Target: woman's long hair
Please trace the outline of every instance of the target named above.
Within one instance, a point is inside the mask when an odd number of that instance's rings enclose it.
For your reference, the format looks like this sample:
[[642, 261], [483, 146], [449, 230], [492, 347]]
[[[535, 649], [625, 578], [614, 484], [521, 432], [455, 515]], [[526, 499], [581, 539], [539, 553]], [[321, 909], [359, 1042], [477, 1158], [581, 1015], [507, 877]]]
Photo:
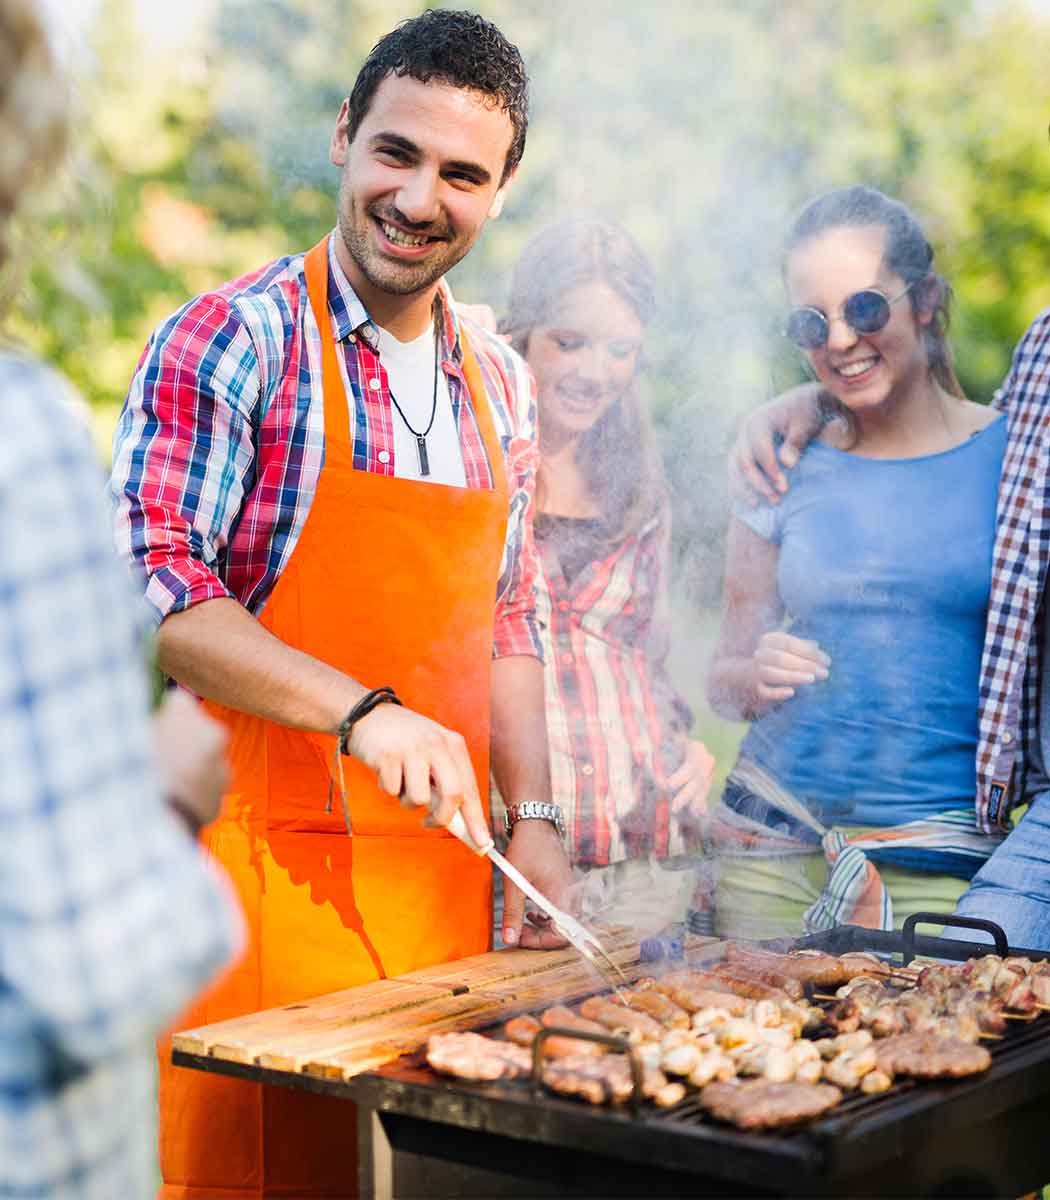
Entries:
[[883, 260], [887, 268], [899, 276], [910, 289], [909, 298], [913, 314], [932, 308], [933, 318], [921, 328], [929, 366], [934, 379], [950, 394], [965, 398], [955, 373], [948, 337], [952, 292], [945, 278], [933, 269], [934, 253], [917, 220], [906, 206], [871, 187], [859, 185], [830, 191], [809, 202], [794, 220], [785, 239], [782, 264], [785, 275], [789, 256], [806, 242], [830, 230], [845, 227], [879, 227], [886, 231]]
[[[548, 322], [560, 301], [572, 290], [591, 283], [603, 283], [625, 301], [644, 326], [651, 320], [655, 306], [655, 286], [651, 265], [633, 238], [618, 224], [586, 219], [569, 219], [546, 227], [528, 243], [513, 271], [508, 312], [500, 327], [520, 354], [526, 356], [531, 333]], [[648, 413], [639, 396], [637, 373], [616, 403], [579, 440], [575, 458], [592, 498], [600, 504], [611, 539], [619, 540], [637, 531], [654, 512], [666, 490]], [[544, 475], [542, 462], [538, 478], [538, 502], [542, 510]]]
[[68, 95], [62, 72], [57, 62], [36, 3], [31, 0], [0, 0], [0, 269], [6, 264], [10, 221], [33, 187], [42, 182], [64, 155], [68, 134]]

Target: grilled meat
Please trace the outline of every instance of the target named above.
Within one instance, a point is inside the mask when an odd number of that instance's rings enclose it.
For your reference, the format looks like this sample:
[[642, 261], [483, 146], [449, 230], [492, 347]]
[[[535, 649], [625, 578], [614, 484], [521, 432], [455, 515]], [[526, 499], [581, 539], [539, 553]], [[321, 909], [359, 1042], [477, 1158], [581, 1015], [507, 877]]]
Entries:
[[727, 1009], [732, 1015], [742, 1015], [748, 1011], [750, 1003], [745, 997], [738, 996], [727, 988], [717, 989], [698, 982], [698, 977], [687, 974], [674, 974], [654, 982], [653, 990], [666, 995], [678, 1006], [691, 1014], [704, 1009], [721, 1007]]
[[916, 1032], [883, 1039], [874, 1043], [878, 1068], [890, 1076], [900, 1074], [929, 1079], [961, 1077], [982, 1072], [988, 1068], [992, 1058], [986, 1049], [954, 1037], [946, 1037], [936, 1033]]
[[635, 989], [622, 994], [631, 1008], [647, 1013], [664, 1026], [670, 1028], [688, 1028], [690, 1024], [690, 1013], [679, 1005], [669, 996], [654, 989]]
[[504, 1030], [508, 1039], [518, 1045], [525, 1047], [531, 1047], [536, 1035], [542, 1027], [537, 1019], [528, 1015], [521, 1015], [505, 1022]]
[[702, 1089], [699, 1099], [702, 1107], [714, 1117], [745, 1129], [770, 1129], [798, 1123], [821, 1115], [842, 1099], [842, 1092], [832, 1085], [789, 1082], [776, 1083], [763, 1080], [710, 1083]]
[[[545, 1086], [560, 1094], [577, 1096], [596, 1104], [608, 1102], [621, 1103], [629, 1099], [633, 1092], [633, 1080], [630, 1065], [624, 1057], [606, 1054], [596, 1058], [590, 1056], [568, 1057], [544, 1065], [542, 1078]], [[642, 1067], [642, 1093], [645, 1098], [655, 1099], [667, 1087], [669, 1082], [661, 1070]]]
[[726, 962], [731, 965], [777, 973], [782, 977], [821, 987], [835, 987], [859, 975], [873, 973], [881, 968], [883, 972], [888, 969], [878, 959], [864, 955], [837, 956], [816, 951], [801, 951], [788, 954], [778, 954], [742, 943], [728, 942], [726, 948]]
[[531, 1069], [531, 1054], [520, 1046], [468, 1032], [431, 1035], [427, 1045], [426, 1058], [430, 1066], [438, 1072], [473, 1081], [490, 1081], [528, 1076]]
[[631, 1009], [602, 997], [590, 997], [580, 1005], [579, 1012], [584, 1018], [597, 1022], [606, 1029], [614, 1033], [621, 1032], [632, 1041], [659, 1040], [664, 1031], [660, 1023], [648, 1014]]

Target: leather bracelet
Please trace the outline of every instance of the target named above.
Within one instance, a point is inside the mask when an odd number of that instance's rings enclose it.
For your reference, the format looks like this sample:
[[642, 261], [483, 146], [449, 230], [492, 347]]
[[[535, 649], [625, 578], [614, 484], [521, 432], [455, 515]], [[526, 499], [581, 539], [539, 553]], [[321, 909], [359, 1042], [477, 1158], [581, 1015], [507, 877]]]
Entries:
[[402, 707], [402, 703], [390, 686], [384, 686], [368, 692], [354, 705], [340, 724], [337, 733], [340, 752], [344, 755], [350, 755], [349, 740], [354, 725], [383, 703], [391, 703]]

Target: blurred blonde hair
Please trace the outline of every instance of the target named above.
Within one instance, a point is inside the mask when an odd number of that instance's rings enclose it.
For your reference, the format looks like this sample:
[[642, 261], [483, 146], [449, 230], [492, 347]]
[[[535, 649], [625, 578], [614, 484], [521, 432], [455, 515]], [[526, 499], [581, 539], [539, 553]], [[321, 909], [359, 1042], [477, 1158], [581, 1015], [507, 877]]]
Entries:
[[42, 182], [63, 158], [68, 138], [68, 97], [64, 74], [56, 58], [40, 9], [35, 0], [0, 0], [0, 269], [7, 263], [11, 220], [33, 188]]

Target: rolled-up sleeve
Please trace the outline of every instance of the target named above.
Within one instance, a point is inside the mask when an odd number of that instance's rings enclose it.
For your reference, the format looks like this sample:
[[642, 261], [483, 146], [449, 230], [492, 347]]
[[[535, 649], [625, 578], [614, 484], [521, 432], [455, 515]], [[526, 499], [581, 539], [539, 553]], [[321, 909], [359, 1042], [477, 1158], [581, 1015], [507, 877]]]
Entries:
[[497, 594], [493, 658], [521, 655], [543, 658], [536, 608], [536, 591], [538, 560], [533, 531], [536, 479], [539, 458], [536, 423], [536, 389], [531, 374], [522, 359], [507, 352], [510, 411], [513, 430], [506, 453], [507, 474], [510, 497], [507, 532]]
[[110, 488], [118, 550], [137, 565], [145, 576], [145, 594], [156, 620], [209, 599], [232, 595], [216, 571], [256, 465], [252, 416], [261, 391], [258, 357], [246, 327], [223, 297], [213, 294], [194, 299], [154, 333], [140, 361], [115, 430]]

